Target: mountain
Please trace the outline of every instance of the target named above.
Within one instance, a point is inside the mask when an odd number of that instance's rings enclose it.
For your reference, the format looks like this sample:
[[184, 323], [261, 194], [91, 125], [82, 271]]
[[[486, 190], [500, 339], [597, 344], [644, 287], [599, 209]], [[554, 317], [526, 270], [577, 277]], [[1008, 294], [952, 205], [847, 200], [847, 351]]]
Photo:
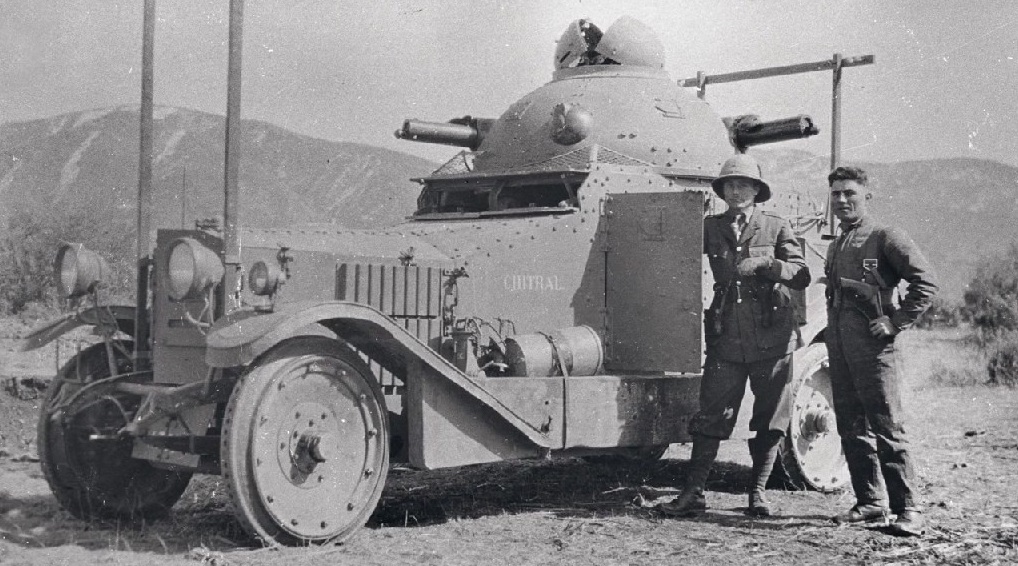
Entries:
[[[376, 227], [394, 224], [413, 211], [420, 187], [409, 179], [429, 174], [438, 165], [410, 155], [360, 144], [331, 142], [300, 135], [263, 122], [244, 119], [241, 139], [240, 222], [271, 228], [303, 223], [333, 223], [352, 228]], [[0, 125], [0, 216], [52, 207], [81, 207], [104, 208], [112, 215], [134, 217], [138, 181], [139, 111], [136, 105], [67, 114], [47, 119]], [[155, 112], [153, 142], [153, 227], [193, 226], [195, 220], [222, 214], [225, 117], [180, 108], [158, 107]]]
[[[0, 230], [13, 215], [35, 216], [41, 224], [79, 223], [103, 235], [103, 239], [121, 238], [120, 249], [106, 248], [110, 257], [133, 257], [133, 236], [137, 185], [138, 111], [137, 105], [68, 114], [47, 119], [0, 125]], [[243, 123], [241, 178], [241, 223], [274, 228], [309, 223], [331, 223], [352, 228], [379, 227], [397, 223], [414, 210], [419, 187], [408, 179], [428, 175], [438, 164], [401, 153], [360, 144], [331, 142], [296, 134], [266, 123], [247, 120]], [[1005, 252], [1018, 235], [1018, 168], [987, 160], [956, 158], [888, 163], [856, 163], [869, 171], [873, 196], [870, 207], [876, 217], [906, 229], [938, 270], [945, 298], [959, 299], [980, 258]], [[194, 220], [222, 213], [224, 117], [189, 110], [163, 107], [157, 109], [154, 139], [154, 227], [193, 226]], [[775, 147], [752, 149], [777, 197], [795, 192], [813, 210], [821, 209], [827, 198], [828, 160], [806, 152]]]
[[[1018, 241], [1018, 168], [990, 160], [963, 158], [946, 158], [889, 163], [845, 163], [862, 167], [867, 171], [872, 195], [868, 208], [874, 217], [904, 229], [921, 248], [934, 267], [942, 284], [944, 298], [959, 299], [974, 275], [976, 265], [984, 258], [1006, 253], [1012, 242]], [[805, 152], [776, 149], [751, 150], [761, 162], [766, 178], [771, 179], [776, 194], [784, 189], [809, 195], [810, 199], [822, 203], [828, 188], [826, 177], [830, 167], [827, 160]]]

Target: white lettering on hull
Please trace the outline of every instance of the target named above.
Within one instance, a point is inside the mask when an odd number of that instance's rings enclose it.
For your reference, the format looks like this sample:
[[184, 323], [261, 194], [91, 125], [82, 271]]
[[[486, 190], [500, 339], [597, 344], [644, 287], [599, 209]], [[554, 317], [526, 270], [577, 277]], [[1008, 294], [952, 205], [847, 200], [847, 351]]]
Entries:
[[519, 274], [517, 275], [506, 275], [503, 279], [504, 290], [511, 292], [532, 291], [563, 291], [566, 289], [561, 286], [558, 275], [543, 276], [541, 275], [533, 275]]

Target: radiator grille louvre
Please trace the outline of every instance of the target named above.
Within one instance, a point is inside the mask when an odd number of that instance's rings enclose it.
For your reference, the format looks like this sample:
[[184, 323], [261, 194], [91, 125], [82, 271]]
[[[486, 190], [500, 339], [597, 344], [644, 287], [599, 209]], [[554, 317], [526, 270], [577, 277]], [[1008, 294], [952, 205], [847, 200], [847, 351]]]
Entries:
[[355, 302], [373, 307], [390, 317], [427, 344], [441, 335], [441, 268], [424, 266], [380, 263], [344, 263], [337, 265], [336, 299]]

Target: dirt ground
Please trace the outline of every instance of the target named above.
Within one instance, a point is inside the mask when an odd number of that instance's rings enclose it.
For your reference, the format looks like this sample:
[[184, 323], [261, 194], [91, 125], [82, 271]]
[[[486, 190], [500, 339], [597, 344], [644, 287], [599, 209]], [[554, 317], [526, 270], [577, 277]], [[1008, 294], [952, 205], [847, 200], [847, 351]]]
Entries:
[[40, 472], [34, 445], [37, 402], [34, 376], [48, 377], [54, 367], [53, 350], [33, 355], [13, 354], [15, 339], [0, 339], [0, 501], [0, 565], [88, 564], [331, 565], [449, 564], [711, 564], [1005, 564], [1018, 563], [1018, 504], [1015, 475], [1018, 470], [1018, 390], [956, 385], [959, 375], [980, 375], [979, 357], [963, 344], [961, 331], [913, 331], [901, 337], [917, 472], [930, 523], [926, 537], [901, 539], [873, 529], [834, 526], [827, 518], [853, 504], [852, 493], [773, 491], [771, 498], [782, 508], [780, 517], [752, 520], [743, 515], [749, 459], [744, 441], [727, 441], [708, 483], [708, 514], [697, 520], [665, 519], [643, 505], [649, 500], [668, 493], [683, 480], [689, 446], [673, 446], [662, 460], [649, 465], [599, 466], [575, 459], [483, 465], [429, 472], [393, 469], [382, 499], [369, 524], [344, 546], [266, 550], [245, 536], [234, 521], [219, 477], [197, 476], [168, 520], [140, 527], [83, 523], [59, 508]]

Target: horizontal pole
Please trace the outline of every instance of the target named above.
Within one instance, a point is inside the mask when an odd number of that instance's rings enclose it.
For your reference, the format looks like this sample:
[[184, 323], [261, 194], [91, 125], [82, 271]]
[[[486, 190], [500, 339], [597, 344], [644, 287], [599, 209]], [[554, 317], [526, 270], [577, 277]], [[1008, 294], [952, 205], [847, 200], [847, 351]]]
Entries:
[[[702, 85], [716, 84], [803, 73], [835, 69], [836, 62], [832, 59], [823, 61], [757, 69], [712, 75], [703, 75], [702, 79], [697, 77], [689, 78], [678, 81], [679, 86], [686, 87], [700, 87], [703, 80]], [[875, 55], [863, 55], [865, 56], [846, 57], [841, 60], [841, 68], [873, 64], [875, 60]]]

